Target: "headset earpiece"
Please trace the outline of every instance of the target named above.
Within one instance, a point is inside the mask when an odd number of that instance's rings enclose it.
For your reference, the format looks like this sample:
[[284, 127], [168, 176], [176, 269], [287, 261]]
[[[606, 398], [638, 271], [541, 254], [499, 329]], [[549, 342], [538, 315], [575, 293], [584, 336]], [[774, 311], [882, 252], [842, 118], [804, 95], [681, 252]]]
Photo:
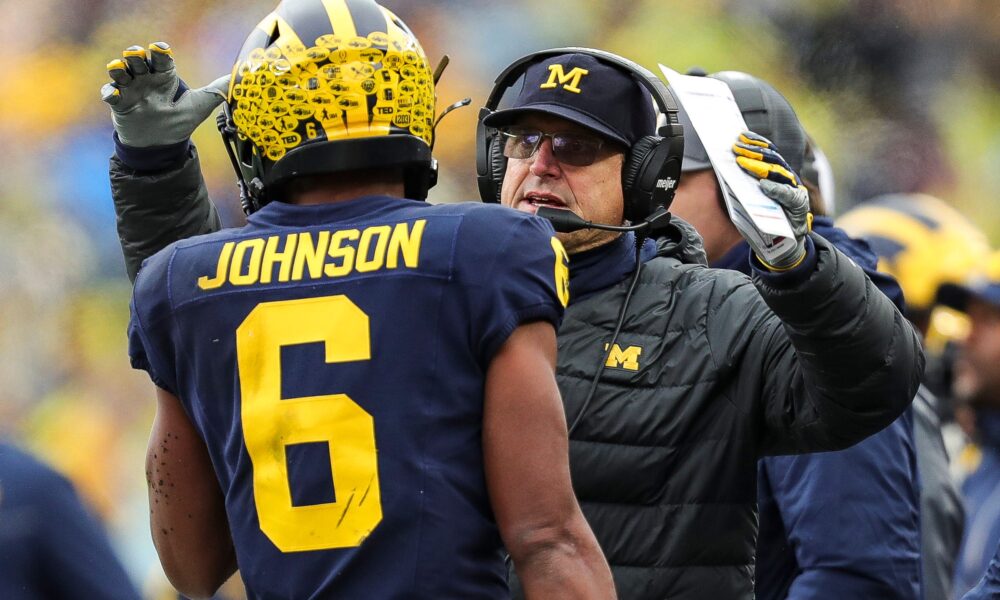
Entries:
[[497, 130], [485, 126], [481, 120], [486, 117], [481, 116], [477, 131], [477, 178], [481, 200], [488, 203], [499, 203], [501, 194], [503, 181], [507, 165], [507, 159], [503, 154], [503, 139]]
[[647, 178], [642, 176], [649, 170], [656, 149], [662, 140], [657, 136], [644, 136], [633, 145], [626, 156], [622, 171], [622, 182], [624, 202], [624, 218], [634, 223], [640, 221], [651, 213], [653, 208], [651, 204], [652, 198], [652, 191], [644, 189], [641, 182]]
[[494, 111], [489, 108], [485, 107], [480, 109], [476, 135], [476, 147], [477, 151], [476, 158], [477, 180], [480, 196], [484, 203], [498, 203], [502, 181], [502, 172], [499, 181], [495, 176], [493, 150], [494, 140], [500, 135], [495, 129], [487, 127], [482, 121]]
[[[651, 214], [659, 205], [669, 210], [680, 175], [680, 161], [677, 157], [683, 154], [683, 139], [674, 137], [645, 136], [635, 143], [627, 156], [622, 173], [625, 218], [634, 223], [640, 222]], [[679, 145], [680, 154], [675, 154]]]
[[495, 202], [499, 203], [501, 198], [502, 191], [502, 187], [508, 160], [503, 152], [504, 138], [496, 132], [491, 138], [488, 150], [489, 164], [491, 177], [495, 191]]

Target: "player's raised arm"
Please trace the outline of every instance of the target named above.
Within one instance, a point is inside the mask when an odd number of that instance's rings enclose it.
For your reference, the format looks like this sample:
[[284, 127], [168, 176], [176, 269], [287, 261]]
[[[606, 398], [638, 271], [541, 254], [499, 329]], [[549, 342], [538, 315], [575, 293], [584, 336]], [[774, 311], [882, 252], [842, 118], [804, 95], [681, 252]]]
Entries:
[[236, 571], [236, 558], [225, 511], [224, 498], [204, 443], [189, 419], [178, 397], [157, 386], [157, 409], [146, 455], [146, 472], [149, 496], [151, 533], [163, 569], [171, 583], [179, 592], [192, 598], [209, 597]]
[[507, 340], [492, 360], [487, 374], [483, 429], [483, 441], [485, 468], [490, 497], [500, 531], [528, 597], [552, 599], [615, 598], [614, 586], [609, 568], [573, 493], [570, 478], [566, 419], [555, 380], [556, 338], [552, 323], [538, 321], [520, 326]]
[[102, 99], [110, 106], [114, 128], [115, 153], [110, 162], [110, 179], [120, 241], [129, 278], [133, 281], [143, 261], [171, 243], [181, 239], [216, 231], [221, 228], [220, 218], [208, 195], [197, 153], [190, 139], [193, 132], [225, 98], [230, 76], [222, 76], [203, 88], [189, 89], [177, 73], [171, 47], [163, 42], [154, 42], [145, 49], [140, 46], [132, 46], [124, 50], [121, 57], [108, 63], [107, 70], [111, 81], [101, 88]]

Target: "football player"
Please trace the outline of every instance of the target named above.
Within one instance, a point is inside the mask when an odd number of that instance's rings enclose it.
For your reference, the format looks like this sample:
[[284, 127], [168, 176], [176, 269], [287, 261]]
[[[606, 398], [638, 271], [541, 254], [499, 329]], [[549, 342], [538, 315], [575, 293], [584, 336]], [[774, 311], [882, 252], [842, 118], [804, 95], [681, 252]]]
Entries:
[[138, 600], [141, 596], [116, 556], [103, 526], [87, 508], [70, 481], [47, 465], [4, 439], [0, 439], [0, 598], [11, 600], [94, 598], [100, 600]]
[[[431, 206], [421, 201], [434, 179], [434, 78], [417, 39], [399, 18], [371, 0], [285, 0], [253, 30], [239, 54], [225, 96], [223, 131], [250, 215], [246, 226], [177, 242], [145, 261], [135, 283], [129, 332], [131, 361], [156, 383], [157, 411], [146, 457], [152, 533], [164, 570], [181, 593], [208, 596], [238, 568], [251, 598], [507, 598], [505, 545], [530, 594], [543, 598], [613, 598], [611, 573], [573, 495], [569, 477], [566, 423], [554, 377], [555, 331], [568, 300], [568, 260], [548, 221], [499, 207], [467, 204]], [[105, 90], [121, 147], [140, 146], [155, 129], [143, 121], [183, 129], [189, 125], [151, 117], [149, 111], [198, 101], [210, 109], [224, 83], [191, 93], [177, 80], [169, 45], [130, 48], [109, 68], [115, 83]]]

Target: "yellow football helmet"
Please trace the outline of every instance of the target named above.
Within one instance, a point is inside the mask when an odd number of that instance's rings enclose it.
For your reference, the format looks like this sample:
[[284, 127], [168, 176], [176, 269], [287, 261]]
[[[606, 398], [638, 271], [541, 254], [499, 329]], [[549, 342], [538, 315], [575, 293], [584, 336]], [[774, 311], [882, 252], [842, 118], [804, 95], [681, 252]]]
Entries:
[[267, 193], [291, 178], [381, 167], [404, 169], [407, 197], [423, 199], [436, 179], [436, 163], [431, 156], [435, 102], [434, 79], [426, 56], [415, 36], [396, 15], [371, 0], [283, 0], [250, 34], [233, 66], [231, 83], [220, 126], [244, 192], [244, 210], [251, 213], [271, 199]]
[[964, 282], [990, 254], [990, 245], [985, 235], [960, 213], [937, 198], [921, 194], [900, 194], [879, 197], [850, 210], [837, 220], [837, 224], [851, 235], [865, 239], [879, 257], [878, 269], [896, 278], [903, 290], [907, 307], [917, 311], [927, 311], [932, 308], [937, 288], [945, 282]]

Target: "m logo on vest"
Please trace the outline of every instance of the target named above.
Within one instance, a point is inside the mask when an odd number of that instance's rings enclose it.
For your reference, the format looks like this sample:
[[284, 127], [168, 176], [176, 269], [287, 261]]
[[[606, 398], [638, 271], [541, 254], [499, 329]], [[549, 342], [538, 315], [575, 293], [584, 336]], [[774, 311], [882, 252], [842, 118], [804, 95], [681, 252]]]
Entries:
[[553, 64], [548, 67], [550, 74], [548, 80], [539, 87], [542, 89], [553, 89], [560, 85], [567, 91], [578, 94], [582, 92], [579, 87], [582, 77], [589, 74], [589, 70], [578, 67], [571, 69], [569, 73], [565, 73], [563, 65], [559, 64]]
[[[642, 348], [638, 346], [629, 346], [623, 350], [618, 344], [614, 344], [611, 349], [605, 366], [608, 368], [617, 368], [632, 371], [638, 371], [640, 367], [639, 362], [639, 358], [642, 352]], [[607, 351], [609, 345], [605, 344], [605, 351]]]

